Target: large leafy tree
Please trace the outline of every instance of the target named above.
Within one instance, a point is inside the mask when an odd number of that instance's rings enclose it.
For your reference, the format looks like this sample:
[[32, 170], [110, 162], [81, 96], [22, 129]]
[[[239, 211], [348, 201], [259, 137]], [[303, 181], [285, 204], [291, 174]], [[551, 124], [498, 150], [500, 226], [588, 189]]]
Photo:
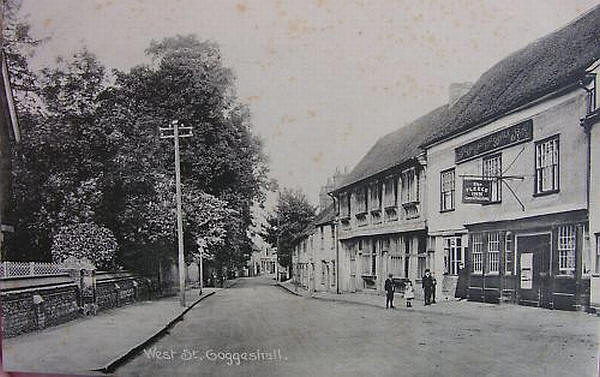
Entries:
[[279, 193], [276, 205], [273, 212], [267, 216], [267, 221], [262, 237], [274, 247], [278, 247], [278, 260], [281, 265], [285, 267], [290, 267], [292, 262], [293, 242], [311, 223], [315, 216], [315, 207], [311, 205], [302, 191], [296, 190], [285, 189]]
[[15, 187], [14, 191], [17, 223], [16, 239], [7, 256], [12, 259], [31, 260], [47, 260], [51, 258], [50, 247], [53, 238], [61, 228], [81, 223], [105, 224], [97, 210], [104, 199], [104, 188], [110, 185], [109, 178], [114, 167], [111, 156], [116, 150], [109, 140], [110, 130], [98, 121], [97, 109], [100, 97], [105, 88], [105, 69], [92, 54], [85, 50], [75, 54], [70, 62], [59, 60], [56, 67], [43, 70], [39, 77], [40, 86], [38, 90], [42, 111], [38, 114], [26, 113], [21, 122], [23, 138], [15, 150], [14, 162], [15, 178]]
[[[193, 37], [176, 37], [153, 43], [148, 50], [153, 59], [153, 64], [135, 67], [128, 72], [114, 72], [114, 85], [108, 85], [106, 70], [88, 50], [80, 51], [69, 60], [59, 59], [55, 67], [41, 71], [38, 92], [42, 111], [26, 117], [22, 125], [24, 137], [15, 154], [17, 220], [17, 237], [10, 248], [9, 258], [17, 260], [41, 260], [60, 259], [64, 256], [58, 249], [67, 239], [83, 240], [74, 233], [85, 229], [94, 234], [112, 234], [120, 247], [116, 262], [130, 268], [152, 271], [161, 259], [175, 257], [175, 228], [172, 142], [159, 140], [157, 130], [174, 119], [194, 127], [194, 137], [183, 140], [181, 149], [186, 252], [197, 250], [199, 240], [205, 245], [217, 267], [238, 267], [244, 264], [251, 250], [247, 230], [252, 221], [250, 205], [262, 202], [267, 170], [261, 142], [253, 133], [248, 109], [237, 102], [233, 88], [233, 75], [221, 62], [218, 47], [212, 43], [198, 41]], [[103, 250], [108, 250], [102, 243], [89, 241]], [[77, 250], [71, 250], [69, 255], [79, 255]], [[106, 257], [99, 262], [108, 263]]]
[[[260, 139], [253, 134], [249, 111], [236, 98], [233, 73], [223, 65], [218, 46], [211, 42], [203, 42], [192, 36], [179, 36], [152, 43], [146, 51], [152, 60], [152, 64], [136, 66], [128, 72], [115, 72], [116, 85], [105, 93], [101, 110], [103, 121], [107, 127], [114, 127], [113, 136], [120, 146], [117, 156], [121, 168], [112, 206], [119, 205], [125, 208], [142, 208], [146, 197], [156, 195], [155, 173], [173, 177], [173, 142], [158, 140], [158, 129], [175, 120], [193, 128], [194, 137], [182, 140], [181, 147], [182, 183], [190, 190], [206, 193], [226, 203], [236, 214], [224, 217], [222, 224], [226, 235], [222, 243], [213, 245], [214, 261], [219, 271], [224, 267], [236, 268], [244, 264], [251, 251], [251, 242], [246, 232], [252, 221], [250, 206], [264, 200], [263, 191], [268, 182], [266, 178], [267, 169]], [[140, 211], [123, 211], [133, 215], [119, 218], [123, 231], [118, 237], [127, 241], [144, 220], [138, 216]], [[125, 247], [131, 254], [127, 259], [136, 260], [140, 250], [135, 249], [141, 244], [137, 241]], [[186, 232], [186, 250], [194, 249], [194, 237]]]

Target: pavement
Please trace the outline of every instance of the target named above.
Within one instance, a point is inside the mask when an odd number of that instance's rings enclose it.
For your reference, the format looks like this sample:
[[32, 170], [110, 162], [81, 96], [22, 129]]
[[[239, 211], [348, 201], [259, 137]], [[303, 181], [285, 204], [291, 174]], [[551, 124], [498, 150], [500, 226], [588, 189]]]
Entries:
[[449, 301], [426, 307], [417, 301], [413, 309], [403, 308], [400, 299], [396, 304], [397, 309], [385, 310], [383, 296], [356, 294], [337, 295], [328, 293], [314, 294], [317, 299], [291, 294], [271, 279], [243, 278], [233, 289], [223, 290], [204, 303], [190, 310], [184, 321], [177, 324], [164, 336], [114, 371], [117, 376], [351, 376], [406, 376], [410, 377], [457, 376], [598, 376], [599, 318], [585, 313], [555, 311], [511, 305], [496, 305], [467, 302]]
[[3, 369], [7, 371], [57, 373], [88, 375], [102, 375], [101, 370], [110, 371], [137, 349], [155, 340], [182, 318], [184, 314], [201, 301], [217, 293], [222, 288], [204, 288], [201, 296], [198, 288], [186, 291], [186, 308], [179, 306], [179, 296], [173, 296], [151, 301], [146, 301], [100, 312], [97, 316], [86, 317], [40, 331], [26, 334], [13, 338], [3, 339], [2, 344]]

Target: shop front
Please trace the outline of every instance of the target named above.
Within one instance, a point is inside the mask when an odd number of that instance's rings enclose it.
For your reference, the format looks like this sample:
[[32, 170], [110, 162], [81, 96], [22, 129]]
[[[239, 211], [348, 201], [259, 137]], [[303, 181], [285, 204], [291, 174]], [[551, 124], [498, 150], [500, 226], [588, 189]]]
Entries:
[[579, 310], [586, 308], [589, 304], [589, 274], [591, 266], [587, 241], [587, 215], [585, 210], [531, 217], [517, 220], [474, 224], [468, 224], [469, 246], [467, 265], [469, 270], [468, 293], [468, 300], [494, 303], [505, 302], [556, 309]]

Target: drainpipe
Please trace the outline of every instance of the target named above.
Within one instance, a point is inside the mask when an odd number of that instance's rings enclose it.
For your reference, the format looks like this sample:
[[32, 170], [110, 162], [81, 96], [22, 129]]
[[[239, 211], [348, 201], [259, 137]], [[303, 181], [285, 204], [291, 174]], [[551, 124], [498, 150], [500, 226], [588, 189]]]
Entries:
[[[591, 167], [591, 132], [592, 122], [590, 122], [585, 118], [589, 115], [596, 111], [596, 106], [595, 89], [597, 88], [588, 89], [584, 82], [583, 78], [579, 83], [580, 87], [585, 90], [589, 97], [590, 101], [587, 109], [586, 110], [586, 117], [583, 118], [580, 123], [584, 128], [587, 138], [587, 156], [586, 167], [587, 171], [586, 188], [586, 201], [588, 212], [589, 210], [590, 203]], [[596, 75], [592, 73], [588, 73], [587, 77], [591, 77], [594, 83]]]
[[[580, 80], [579, 85], [588, 95], [589, 100], [585, 117], [580, 120], [580, 124], [584, 129], [587, 139], [586, 174], [586, 204], [588, 215], [588, 222], [589, 224], [590, 208], [591, 180], [591, 129], [593, 125], [597, 120], [598, 110], [596, 104], [596, 73], [587, 73], [586, 78], [590, 78], [595, 85], [589, 90], [585, 84], [584, 79]], [[580, 291], [581, 277], [576, 275], [576, 305], [581, 304]], [[583, 250], [584, 245], [581, 245], [581, 250]], [[592, 230], [588, 227], [588, 233]], [[582, 241], [585, 242], [583, 239], [583, 231], [582, 234]], [[582, 260], [581, 256], [577, 259]], [[579, 266], [580, 270], [583, 266]], [[594, 269], [598, 269], [595, 265]]]
[[332, 199], [334, 203], [335, 215], [332, 225], [335, 227], [335, 233], [334, 231], [335, 236], [334, 238], [336, 254], [336, 267], [335, 265], [336, 273], [336, 293], [341, 295], [340, 284], [340, 278], [339, 243], [339, 233], [338, 235], [339, 229], [339, 211], [337, 199], [332, 193], [327, 193]]

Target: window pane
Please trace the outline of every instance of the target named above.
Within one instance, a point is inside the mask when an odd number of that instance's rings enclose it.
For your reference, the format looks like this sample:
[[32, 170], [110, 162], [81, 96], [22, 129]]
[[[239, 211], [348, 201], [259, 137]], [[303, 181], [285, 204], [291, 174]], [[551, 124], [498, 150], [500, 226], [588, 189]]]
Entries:
[[559, 272], [562, 274], [573, 274], [575, 269], [575, 251], [576, 235], [575, 226], [571, 225], [558, 227], [558, 254]]
[[537, 143], [535, 148], [536, 182], [536, 192], [541, 193], [551, 191], [555, 191], [559, 189], [559, 140], [558, 135], [550, 139]]
[[501, 188], [502, 180], [496, 177], [502, 176], [502, 170], [501, 155], [494, 156], [483, 158], [483, 171], [482, 173], [483, 177], [489, 177], [492, 182], [491, 185], [491, 201], [496, 202], [501, 201]]

